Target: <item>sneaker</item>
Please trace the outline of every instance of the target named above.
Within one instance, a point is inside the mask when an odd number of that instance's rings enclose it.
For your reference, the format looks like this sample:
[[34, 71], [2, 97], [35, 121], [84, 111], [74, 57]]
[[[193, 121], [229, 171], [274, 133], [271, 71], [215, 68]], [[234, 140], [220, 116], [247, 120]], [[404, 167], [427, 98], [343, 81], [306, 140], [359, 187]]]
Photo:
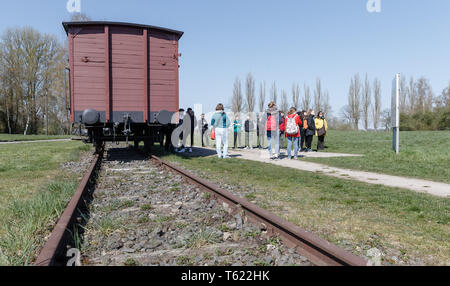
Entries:
[[193, 152], [192, 148], [189, 148], [189, 153], [192, 153]]
[[225, 159], [230, 159], [231, 157], [227, 155], [227, 156], [222, 157]]
[[180, 150], [179, 153], [185, 153], [186, 151], [186, 149], [184, 148]]

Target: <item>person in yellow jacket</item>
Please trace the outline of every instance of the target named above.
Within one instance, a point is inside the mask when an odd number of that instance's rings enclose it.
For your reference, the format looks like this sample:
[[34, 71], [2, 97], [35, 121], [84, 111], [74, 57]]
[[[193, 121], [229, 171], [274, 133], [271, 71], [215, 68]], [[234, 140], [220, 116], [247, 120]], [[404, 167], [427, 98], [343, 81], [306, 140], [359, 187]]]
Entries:
[[328, 127], [327, 122], [322, 111], [320, 111], [315, 119], [316, 135], [318, 138], [318, 142], [317, 149], [318, 151], [323, 150], [325, 149], [324, 142], [326, 134], [328, 130]]

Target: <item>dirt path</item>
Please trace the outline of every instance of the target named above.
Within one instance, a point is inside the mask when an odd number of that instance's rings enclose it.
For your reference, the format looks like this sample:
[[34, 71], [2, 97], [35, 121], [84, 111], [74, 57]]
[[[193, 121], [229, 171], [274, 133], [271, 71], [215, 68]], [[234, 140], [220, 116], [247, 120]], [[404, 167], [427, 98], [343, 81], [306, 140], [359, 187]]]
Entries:
[[[442, 197], [450, 197], [450, 184], [443, 183], [411, 178], [361, 171], [352, 170], [332, 167], [325, 165], [304, 161], [300, 159], [296, 161], [287, 159], [272, 161], [269, 158], [267, 150], [230, 150], [230, 155], [233, 157], [254, 161], [269, 163], [280, 166], [288, 167], [311, 172], [314, 172], [343, 179], [355, 180], [371, 184], [388, 186], [412, 190], [418, 192], [429, 194]], [[301, 154], [307, 157], [345, 157], [354, 156], [356, 155], [329, 153], [303, 153]]]
[[33, 143], [37, 143], [54, 142], [67, 142], [73, 140], [71, 139], [54, 139], [52, 140], [43, 140], [25, 141], [20, 141], [4, 142], [0, 142], [0, 145], [15, 144], [20, 144]]

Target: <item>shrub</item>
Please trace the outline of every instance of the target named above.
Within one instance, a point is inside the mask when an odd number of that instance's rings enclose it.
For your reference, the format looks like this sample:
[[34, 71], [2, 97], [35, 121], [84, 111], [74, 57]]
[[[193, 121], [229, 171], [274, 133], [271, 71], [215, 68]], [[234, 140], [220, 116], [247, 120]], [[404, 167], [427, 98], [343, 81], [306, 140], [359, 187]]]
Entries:
[[450, 130], [450, 108], [440, 108], [432, 112], [424, 112], [426, 113], [419, 112], [412, 114], [401, 113], [400, 117], [400, 131], [422, 131], [445, 130]]

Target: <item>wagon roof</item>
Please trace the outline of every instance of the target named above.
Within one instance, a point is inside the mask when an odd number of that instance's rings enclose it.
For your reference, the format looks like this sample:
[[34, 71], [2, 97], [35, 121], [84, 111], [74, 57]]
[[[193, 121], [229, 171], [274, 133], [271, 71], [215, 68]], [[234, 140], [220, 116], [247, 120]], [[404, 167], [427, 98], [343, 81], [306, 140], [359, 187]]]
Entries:
[[70, 26], [84, 26], [101, 25], [122, 26], [144, 28], [150, 29], [157, 30], [168, 33], [178, 35], [179, 39], [183, 36], [184, 32], [179, 31], [160, 27], [155, 26], [138, 24], [132, 23], [119, 22], [97, 21], [84, 21], [80, 22], [64, 22], [62, 23], [64, 28], [67, 34]]

